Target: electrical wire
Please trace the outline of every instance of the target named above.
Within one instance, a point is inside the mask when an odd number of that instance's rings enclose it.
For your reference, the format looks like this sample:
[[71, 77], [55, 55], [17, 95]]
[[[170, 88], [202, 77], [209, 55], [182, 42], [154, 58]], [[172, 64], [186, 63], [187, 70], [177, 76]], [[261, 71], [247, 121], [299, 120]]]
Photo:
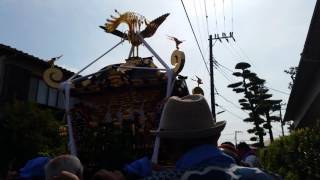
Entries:
[[242, 107], [240, 107], [234, 103], [230, 100], [223, 96], [219, 93], [218, 92], [216, 88], [215, 87], [216, 95], [217, 95], [221, 97], [222, 99], [231, 104], [236, 108], [246, 113], [247, 115], [248, 113], [244, 110], [240, 108]]
[[225, 5], [224, 0], [222, 0], [223, 4], [223, 10], [224, 24], [224, 32], [226, 32], [226, 24], [225, 11]]
[[234, 5], [233, 0], [231, 0], [231, 27], [233, 33], [234, 31]]
[[233, 81], [229, 78], [227, 76], [220, 68], [217, 68], [217, 70], [224, 78], [230, 82], [231, 82]]
[[208, 38], [209, 36], [210, 32], [209, 34], [209, 29], [208, 16], [207, 9], [206, 0], [203, 0], [204, 4], [205, 12], [206, 21], [207, 31]]
[[228, 78], [230, 83], [234, 83], [232, 82], [237, 81], [237, 79], [231, 74], [227, 72], [222, 68], [220, 67], [222, 67], [217, 61], [217, 67], [221, 69], [219, 70], [222, 71]]
[[[269, 89], [277, 92], [280, 93], [287, 95], [291, 95], [287, 92], [286, 92], [273, 88], [272, 88], [268, 86], [264, 86], [268, 88], [269, 88]], [[218, 62], [217, 62], [219, 66], [223, 67], [224, 68], [233, 73], [233, 71], [225, 66]], [[244, 53], [245, 53], [240, 46], [239, 45], [240, 50]], [[247, 55], [246, 56], [251, 63], [252, 63], [252, 62]]]
[[231, 47], [231, 43], [226, 43], [229, 45], [225, 45], [224, 41], [223, 43], [222, 41], [223, 46], [233, 55], [235, 59], [242, 59], [241, 53], [240, 55], [236, 50]]
[[235, 41], [237, 42], [235, 42], [236, 48], [237, 46], [240, 51], [245, 57], [244, 59], [246, 59], [253, 65], [254, 65], [253, 60], [252, 62], [251, 58], [248, 58], [250, 57], [246, 54], [248, 53], [245, 53], [245, 52], [240, 46], [239, 42]]
[[197, 29], [198, 29], [199, 39], [202, 50], [204, 49], [203, 46], [204, 42], [203, 44], [203, 37], [201, 31], [200, 25], [199, 22], [199, 18], [196, 4], [195, 1], [197, 0], [193, 0], [193, 5], [196, 17]]
[[247, 57], [243, 57], [242, 53], [240, 52], [242, 51], [236, 50], [238, 49], [233, 46], [234, 43], [230, 42], [232, 43], [228, 43], [229, 47], [234, 50], [234, 53], [235, 51], [237, 55], [242, 59], [247, 59]]
[[277, 92], [280, 93], [287, 95], [291, 95], [289, 93], [279, 90], [272, 88], [268, 86], [264, 86], [267, 87], [269, 89]]
[[196, 36], [192, 25], [189, 17], [187, 11], [183, 2], [183, 0], [181, 0], [182, 5], [184, 10], [190, 26], [196, 42], [199, 50], [202, 57], [202, 59], [206, 68], [207, 72], [210, 74], [209, 68], [208, 68], [203, 54], [199, 44], [198, 40]]
[[220, 105], [216, 104], [217, 107], [219, 107], [227, 112], [237, 118], [241, 120], [245, 119], [243, 118], [228, 110]]
[[214, 11], [215, 17], [216, 32], [217, 33], [219, 33], [218, 23], [217, 12], [216, 4], [216, 0], [213, 0]]
[[234, 72], [234, 71], [227, 67], [218, 62], [217, 63], [218, 65], [224, 68], [232, 73]]
[[216, 94], [219, 96], [225, 101], [231, 104], [236, 108], [239, 109], [244, 112], [246, 113], [248, 112], [246, 112], [242, 109], [240, 108], [242, 107], [240, 107], [231, 101], [226, 98], [220, 94]]
[[[287, 92], [286, 92], [273, 88], [269, 86], [264, 85], [266, 86], [265, 87], [269, 89], [277, 92], [280, 93], [287, 95], [291, 95]], [[233, 71], [225, 66], [218, 62], [217, 61], [218, 66], [220, 66], [233, 73]]]

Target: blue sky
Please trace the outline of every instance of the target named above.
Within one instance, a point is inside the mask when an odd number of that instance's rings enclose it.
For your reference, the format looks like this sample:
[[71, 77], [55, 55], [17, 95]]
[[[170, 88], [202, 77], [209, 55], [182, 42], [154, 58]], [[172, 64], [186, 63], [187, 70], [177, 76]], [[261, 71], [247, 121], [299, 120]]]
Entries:
[[[175, 47], [174, 43], [167, 39], [167, 34], [186, 40], [181, 47], [186, 56], [186, 64], [181, 74], [193, 79], [195, 74], [204, 80], [203, 88], [209, 101], [209, 78], [182, 7], [180, 0], [93, 0], [89, 1], [81, 0], [70, 0], [66, 1], [58, 0], [0, 0], [0, 43], [11, 46], [43, 59], [47, 59], [63, 54], [63, 58], [56, 63], [74, 71], [79, 70], [95, 58], [120, 41], [117, 37], [105, 33], [97, 26], [105, 24], [105, 19], [114, 14], [114, 9], [124, 12], [129, 11], [135, 11], [151, 20], [165, 13], [171, 14], [153, 37], [146, 40], [161, 56], [170, 65], [170, 56]], [[214, 47], [214, 55], [220, 63], [232, 70], [237, 62], [246, 61], [252, 65], [252, 70], [267, 81], [266, 86], [289, 93], [287, 86], [290, 79], [282, 70], [297, 65], [299, 61], [316, 0], [303, 1], [299, 0], [224, 0], [224, 6], [221, 0], [205, 0], [208, 14], [208, 28], [210, 34], [234, 31], [237, 43], [216, 43]], [[250, 136], [245, 132], [251, 125], [238, 119], [247, 117], [246, 113], [236, 107], [217, 95], [216, 102], [233, 113], [225, 112], [217, 116], [218, 120], [227, 120], [227, 126], [220, 141], [228, 140], [233, 141], [233, 134], [236, 129], [244, 132], [238, 135], [239, 140], [248, 140]], [[208, 55], [207, 27], [204, 10], [204, 0], [184, 0], [187, 10], [205, 56], [207, 59]], [[227, 69], [215, 69], [215, 81], [219, 94], [239, 106], [237, 101], [241, 96], [226, 87], [229, 83], [237, 81]], [[110, 64], [122, 62], [127, 57], [130, 47], [127, 42], [120, 46], [82, 74], [88, 74]], [[275, 91], [271, 91], [276, 99], [283, 99], [285, 103], [289, 96]], [[280, 124], [274, 124], [274, 132], [276, 136], [280, 134]], [[150, 56], [149, 51], [141, 49], [140, 56]], [[188, 80], [188, 84], [190, 89], [196, 86], [195, 82]], [[218, 106], [217, 111], [222, 111]]]

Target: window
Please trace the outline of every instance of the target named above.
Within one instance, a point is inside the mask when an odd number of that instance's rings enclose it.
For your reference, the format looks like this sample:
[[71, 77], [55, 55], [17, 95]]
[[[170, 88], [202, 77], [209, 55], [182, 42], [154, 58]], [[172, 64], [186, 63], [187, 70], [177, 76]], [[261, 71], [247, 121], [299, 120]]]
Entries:
[[29, 89], [28, 98], [31, 102], [32, 101], [36, 102], [38, 85], [38, 79], [34, 78], [36, 77], [31, 77], [30, 80]]
[[57, 89], [49, 88], [49, 94], [48, 101], [48, 105], [51, 106], [55, 107], [57, 105], [57, 101], [58, 91]]
[[38, 87], [37, 98], [37, 102], [41, 104], [47, 104], [48, 96], [48, 87], [43, 80], [39, 80]]
[[60, 91], [58, 97], [58, 102], [57, 107], [60, 109], [64, 109], [65, 108], [64, 95], [62, 91]]
[[[45, 82], [43, 80], [36, 77], [31, 77], [29, 82], [29, 86], [28, 99], [31, 101], [38, 102], [36, 103], [47, 105], [51, 107], [55, 107], [60, 109], [64, 109], [65, 107], [65, 103], [64, 98], [65, 100], [64, 94], [63, 92], [53, 88], [47, 86]], [[72, 97], [70, 97], [70, 107], [72, 107], [76, 102], [77, 104], [77, 99]]]

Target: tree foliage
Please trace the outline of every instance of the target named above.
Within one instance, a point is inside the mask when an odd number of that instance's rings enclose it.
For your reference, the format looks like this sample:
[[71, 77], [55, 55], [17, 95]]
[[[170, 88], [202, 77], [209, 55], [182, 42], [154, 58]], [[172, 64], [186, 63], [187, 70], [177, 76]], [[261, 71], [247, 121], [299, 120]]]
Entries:
[[0, 119], [0, 142], [1, 146], [0, 151], [0, 169], [3, 173], [8, 168], [8, 164], [14, 161], [18, 164], [26, 161], [40, 155], [56, 155], [65, 152], [65, 147], [66, 145], [64, 139], [59, 134], [59, 127], [63, 124], [56, 120], [52, 112], [48, 110], [41, 109], [34, 104], [25, 102], [13, 101], [15, 102], [6, 104], [2, 111], [3, 113]]
[[290, 77], [292, 81], [290, 83], [289, 81], [288, 88], [289, 89], [291, 90], [293, 86], [294, 80], [295, 82], [296, 75], [298, 71], [298, 67], [294, 66], [296, 67], [291, 67], [287, 70], [284, 70], [285, 73], [289, 75], [290, 75]]
[[[239, 103], [242, 109], [249, 112], [249, 117], [243, 120], [246, 122], [250, 122], [254, 124], [254, 128], [247, 131], [258, 136], [258, 138], [250, 138], [253, 140], [259, 140], [259, 145], [264, 147], [263, 138], [265, 133], [263, 128], [268, 129], [271, 141], [273, 140], [273, 135], [272, 130], [271, 121], [277, 121], [280, 119], [270, 115], [271, 112], [278, 110], [278, 104], [282, 101], [276, 100], [270, 100], [273, 94], [268, 94], [268, 89], [264, 85], [266, 81], [258, 77], [256, 73], [251, 72], [249, 69], [252, 66], [248, 63], [244, 62], [240, 62], [234, 67], [241, 72], [234, 72], [233, 75], [242, 79], [240, 80], [242, 81], [228, 85], [228, 87], [233, 89], [237, 93], [243, 93], [245, 98], [240, 99]], [[265, 116], [265, 119], [261, 118]]]
[[259, 152], [260, 159], [262, 164], [265, 169], [275, 172], [283, 176], [286, 180], [311, 179], [320, 179], [320, 165], [319, 167], [320, 159], [320, 137], [319, 133], [320, 129], [320, 123], [319, 120], [315, 127], [311, 128], [297, 129], [299, 130], [294, 131], [288, 136], [282, 137], [276, 140], [267, 147]]

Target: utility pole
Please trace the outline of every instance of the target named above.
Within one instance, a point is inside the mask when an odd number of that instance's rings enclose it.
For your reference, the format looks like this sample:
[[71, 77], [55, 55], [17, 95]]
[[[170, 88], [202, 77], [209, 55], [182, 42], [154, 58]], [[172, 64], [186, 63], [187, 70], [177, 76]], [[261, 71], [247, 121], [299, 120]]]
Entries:
[[212, 35], [209, 35], [209, 47], [210, 51], [208, 52], [210, 52], [209, 56], [210, 66], [210, 79], [211, 95], [211, 105], [213, 118], [216, 119], [215, 106], [215, 102], [214, 85], [214, 77], [213, 62], [214, 64], [213, 59], [213, 46], [212, 39], [213, 41]]
[[237, 146], [237, 135], [238, 133], [242, 133], [242, 131], [237, 131], [236, 129], [235, 134], [235, 146]]
[[209, 53], [210, 71], [210, 78], [211, 96], [211, 105], [213, 118], [216, 119], [215, 104], [215, 95], [214, 90], [215, 92], [214, 81], [214, 71], [213, 67], [216, 62], [213, 57], [213, 38], [216, 42], [218, 39], [222, 44], [222, 39], [225, 39], [229, 44], [229, 40], [230, 38], [234, 40], [235, 42], [235, 39], [233, 35], [233, 31], [232, 33], [231, 31], [227, 37], [226, 33], [222, 33], [222, 35], [216, 34], [214, 35], [214, 39], [211, 34], [210, 36], [209, 34]]

